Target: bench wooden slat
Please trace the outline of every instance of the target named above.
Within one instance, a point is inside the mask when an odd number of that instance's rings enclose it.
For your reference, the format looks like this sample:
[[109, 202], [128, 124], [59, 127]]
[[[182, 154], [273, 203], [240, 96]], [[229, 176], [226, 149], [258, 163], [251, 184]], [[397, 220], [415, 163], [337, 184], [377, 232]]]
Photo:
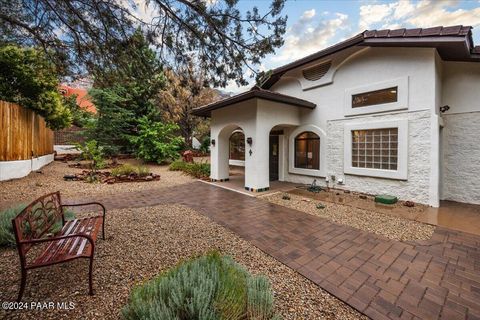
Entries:
[[[45, 251], [40, 256], [36, 258], [33, 264], [40, 264], [42, 265], [64, 260], [77, 256], [89, 256], [91, 252], [90, 244], [86, 238], [78, 237], [74, 237], [72, 238], [64, 239], [53, 242], [46, 247]], [[84, 234], [91, 236], [95, 241], [103, 221], [101, 217], [93, 217], [91, 218], [77, 219], [69, 221], [66, 223], [59, 235]]]
[[[68, 246], [72, 239], [62, 239], [62, 240], [51, 242], [47, 247], [41, 256], [40, 256], [35, 260], [34, 264], [38, 263], [43, 264], [51, 260], [53, 256], [55, 256], [62, 246]], [[76, 232], [76, 230], [78, 226], [77, 221], [79, 220], [75, 219], [70, 225], [65, 225], [59, 235], [63, 235], [63, 230], [66, 228], [68, 232], [72, 233]]]

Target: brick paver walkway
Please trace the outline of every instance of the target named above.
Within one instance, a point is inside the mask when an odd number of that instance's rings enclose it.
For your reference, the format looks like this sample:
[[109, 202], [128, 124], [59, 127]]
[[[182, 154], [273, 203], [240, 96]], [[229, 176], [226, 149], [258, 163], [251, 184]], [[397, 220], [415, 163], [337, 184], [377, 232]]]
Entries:
[[176, 203], [189, 206], [236, 233], [270, 255], [297, 271], [327, 291], [373, 319], [480, 319], [480, 237], [464, 233], [437, 228], [431, 240], [405, 243], [391, 240], [353, 228], [333, 223], [328, 220], [237, 193], [199, 182], [164, 189], [134, 192], [99, 199], [110, 209], [117, 208], [150, 206], [165, 203]]

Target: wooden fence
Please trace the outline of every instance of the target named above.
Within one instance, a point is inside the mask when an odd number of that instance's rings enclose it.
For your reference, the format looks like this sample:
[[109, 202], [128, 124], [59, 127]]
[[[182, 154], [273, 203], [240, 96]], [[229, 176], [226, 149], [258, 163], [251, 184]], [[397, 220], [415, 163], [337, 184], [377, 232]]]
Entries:
[[31, 110], [9, 102], [0, 101], [0, 161], [26, 160], [53, 153], [54, 137], [53, 131], [47, 127], [44, 119]]

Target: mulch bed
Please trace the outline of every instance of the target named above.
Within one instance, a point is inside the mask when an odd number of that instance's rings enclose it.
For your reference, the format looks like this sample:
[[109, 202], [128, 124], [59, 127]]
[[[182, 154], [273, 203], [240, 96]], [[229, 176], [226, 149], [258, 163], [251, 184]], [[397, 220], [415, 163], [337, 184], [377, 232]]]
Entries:
[[[114, 176], [108, 171], [98, 171], [96, 174], [96, 178], [98, 182], [109, 184], [119, 183], [134, 182], [146, 182], [157, 181], [161, 179], [159, 174], [150, 173], [147, 175], [143, 175], [141, 176], [136, 173], [132, 173], [128, 175]], [[91, 172], [88, 170], [84, 170], [80, 173], [69, 175], [65, 175], [63, 180], [72, 181], [83, 181], [88, 182], [91, 175]]]
[[[72, 168], [83, 169], [90, 169], [91, 165], [92, 164], [88, 163], [76, 162], [77, 163], [69, 164], [68, 163], [68, 167]], [[117, 162], [110, 162], [112, 163], [108, 163], [102, 168], [106, 169], [110, 169], [115, 168], [121, 165]]]

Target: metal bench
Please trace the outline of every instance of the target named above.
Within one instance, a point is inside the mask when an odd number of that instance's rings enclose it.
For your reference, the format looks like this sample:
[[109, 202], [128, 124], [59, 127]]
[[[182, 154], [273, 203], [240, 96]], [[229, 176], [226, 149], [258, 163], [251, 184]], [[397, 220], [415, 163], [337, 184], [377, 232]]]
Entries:
[[[96, 239], [99, 231], [102, 230], [102, 238], [105, 239], [104, 225], [106, 209], [101, 203], [96, 202], [62, 205], [59, 191], [41, 197], [31, 203], [22, 211], [12, 221], [21, 267], [21, 285], [17, 301], [21, 301], [25, 287], [27, 275], [27, 270], [34, 269], [66, 262], [80, 258], [90, 258], [89, 271], [89, 294], [93, 295], [92, 273]], [[104, 214], [96, 216], [66, 221], [64, 214], [64, 207], [71, 207], [86, 206], [89, 205], [99, 205]], [[30, 251], [33, 247], [39, 249]]]

